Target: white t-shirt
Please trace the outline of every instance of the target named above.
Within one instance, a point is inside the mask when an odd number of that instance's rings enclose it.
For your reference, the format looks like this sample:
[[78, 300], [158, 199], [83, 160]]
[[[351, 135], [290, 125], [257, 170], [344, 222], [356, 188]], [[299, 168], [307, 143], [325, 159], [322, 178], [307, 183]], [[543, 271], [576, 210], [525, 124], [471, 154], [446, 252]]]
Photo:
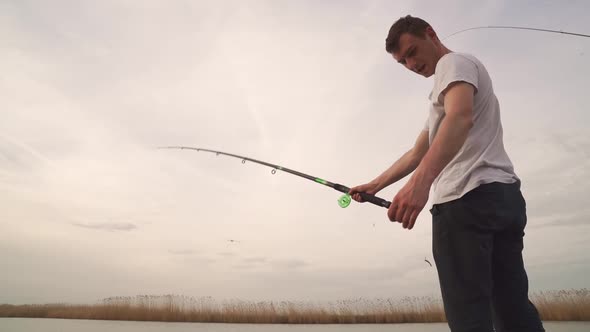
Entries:
[[444, 109], [444, 97], [441, 93], [453, 82], [462, 81], [471, 84], [475, 89], [473, 112], [473, 126], [470, 130], [466, 141], [456, 155], [442, 171], [433, 183], [433, 204], [443, 203], [459, 198], [469, 191], [482, 184], [493, 182], [513, 183], [519, 180], [503, 145], [503, 131], [501, 121], [499, 103], [494, 93], [491, 80], [488, 73], [482, 63], [470, 54], [452, 52], [443, 56], [437, 63], [434, 76], [434, 87], [429, 97], [430, 101], [430, 109], [429, 116], [424, 129], [429, 132], [429, 141], [431, 146], [445, 114]]

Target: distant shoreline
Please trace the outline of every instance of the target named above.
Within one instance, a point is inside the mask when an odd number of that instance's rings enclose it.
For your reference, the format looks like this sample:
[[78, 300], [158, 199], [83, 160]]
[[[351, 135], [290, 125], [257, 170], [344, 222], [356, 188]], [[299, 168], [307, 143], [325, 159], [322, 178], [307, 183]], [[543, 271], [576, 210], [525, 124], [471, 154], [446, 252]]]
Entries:
[[[310, 302], [274, 301], [257, 302], [236, 300], [219, 303], [211, 298], [197, 298], [174, 295], [152, 296], [148, 294], [134, 297], [115, 297], [105, 299], [96, 304], [36, 304], [22, 305], [0, 304], [0, 317], [78, 319], [101, 320], [173, 322], [230, 323], [278, 324], [383, 324], [406, 323], [441, 323], [446, 321], [441, 300], [429, 297], [405, 297], [399, 300], [389, 299], [363, 299], [343, 300], [320, 305]], [[533, 293], [531, 299], [538, 309], [543, 321], [590, 321], [590, 291], [586, 288]]]

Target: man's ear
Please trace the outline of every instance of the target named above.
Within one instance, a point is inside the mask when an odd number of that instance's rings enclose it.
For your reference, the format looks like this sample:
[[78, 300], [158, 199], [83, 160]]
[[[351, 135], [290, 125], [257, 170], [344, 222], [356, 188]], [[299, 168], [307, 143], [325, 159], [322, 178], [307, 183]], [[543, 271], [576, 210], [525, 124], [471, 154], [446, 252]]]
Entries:
[[431, 26], [427, 26], [429, 27], [426, 27], [425, 32], [428, 37], [433, 40], [439, 40], [437, 35], [433, 28]]

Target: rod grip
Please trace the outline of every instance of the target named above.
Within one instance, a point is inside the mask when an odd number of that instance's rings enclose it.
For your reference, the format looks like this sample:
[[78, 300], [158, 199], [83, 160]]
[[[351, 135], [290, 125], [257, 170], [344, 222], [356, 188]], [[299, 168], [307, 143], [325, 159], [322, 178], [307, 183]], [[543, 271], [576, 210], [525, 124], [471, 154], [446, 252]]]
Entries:
[[[388, 201], [374, 195], [363, 192], [359, 192], [359, 193], [364, 201], [369, 202], [378, 206], [380, 206], [388, 209], [390, 206], [391, 202]], [[346, 186], [339, 184], [335, 183], [333, 184], [332, 184], [334, 189], [336, 190], [347, 194], [350, 190], [350, 188]]]
[[364, 200], [371, 203], [385, 208], [389, 208], [391, 203], [388, 201], [374, 195], [362, 192], [359, 193], [363, 200]]

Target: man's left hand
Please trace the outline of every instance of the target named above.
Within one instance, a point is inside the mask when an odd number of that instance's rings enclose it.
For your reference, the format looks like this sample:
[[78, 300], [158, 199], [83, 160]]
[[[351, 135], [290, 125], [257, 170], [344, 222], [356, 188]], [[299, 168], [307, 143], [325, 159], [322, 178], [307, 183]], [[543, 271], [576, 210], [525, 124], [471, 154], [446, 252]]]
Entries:
[[394, 198], [388, 210], [388, 216], [391, 222], [396, 221], [402, 223], [403, 227], [411, 230], [414, 227], [417, 217], [427, 203], [429, 195], [430, 187], [427, 183], [419, 183], [422, 181], [416, 181], [414, 177], [412, 177], [397, 194]]

